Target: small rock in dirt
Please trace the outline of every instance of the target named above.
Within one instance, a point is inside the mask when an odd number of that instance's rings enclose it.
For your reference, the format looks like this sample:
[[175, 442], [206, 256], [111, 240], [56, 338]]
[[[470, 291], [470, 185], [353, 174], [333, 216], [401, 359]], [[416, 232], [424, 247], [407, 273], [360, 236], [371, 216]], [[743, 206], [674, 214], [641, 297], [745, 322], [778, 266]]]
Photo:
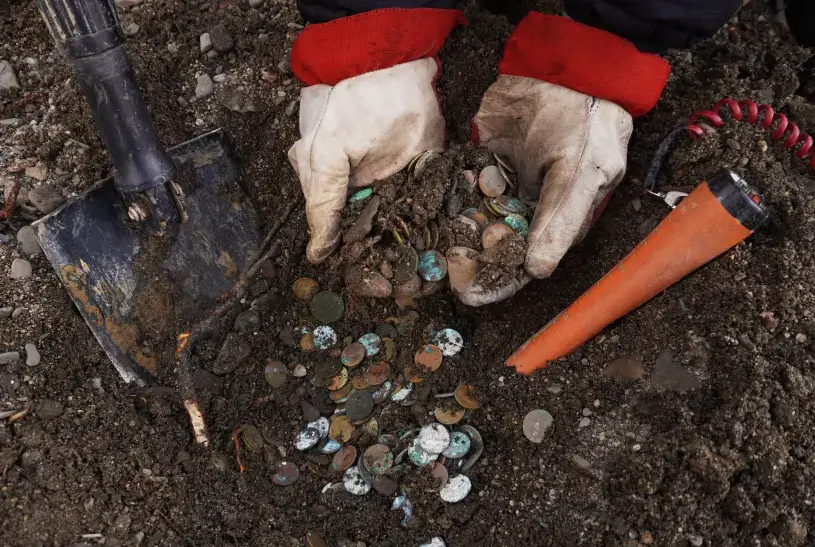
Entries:
[[282, 74], [286, 74], [290, 73], [291, 69], [289, 55], [285, 54], [281, 59], [277, 66], [278, 71]]
[[265, 0], [249, 0], [248, 2], [249, 6], [253, 8], [257, 8], [263, 5], [264, 1]]
[[221, 74], [217, 74], [213, 77], [213, 81], [217, 83], [221, 83], [225, 82], [227, 77], [225, 73], [219, 73]]
[[767, 311], [763, 311], [760, 315], [762, 323], [767, 330], [773, 332], [778, 326], [780, 321], [775, 317], [773, 312]]
[[320, 414], [316, 407], [304, 400], [300, 400], [300, 404], [303, 415], [303, 419], [308, 422], [312, 422], [317, 420], [320, 418]]
[[377, 213], [379, 208], [381, 199], [377, 194], [369, 201], [356, 220], [351, 227], [347, 229], [342, 238], [346, 244], [360, 241], [365, 238], [372, 229], [373, 220]]
[[296, 111], [297, 107], [299, 103], [299, 99], [296, 99], [293, 101], [286, 107], [284, 112], [286, 116], [290, 117], [293, 116]]
[[214, 453], [211, 458], [211, 463], [215, 469], [222, 472], [227, 470], [231, 464], [230, 458], [224, 454], [218, 453]]
[[693, 547], [702, 547], [704, 540], [702, 536], [694, 535], [688, 535], [688, 540]]
[[205, 54], [211, 50], [213, 46], [211, 37], [210, 33], [204, 33], [200, 35], [199, 40], [200, 51]]
[[14, 309], [13, 307], [9, 306], [7, 307], [0, 307], [0, 319], [3, 319], [10, 318], [13, 313]]
[[591, 423], [591, 419], [587, 417], [583, 417], [580, 421], [579, 423], [579, 427], [582, 428], [588, 427]]
[[366, 269], [362, 266], [358, 264], [353, 264], [348, 266], [345, 273], [345, 282], [349, 289], [357, 296], [368, 298], [386, 298], [390, 296], [393, 291], [391, 283], [378, 272]]
[[640, 224], [637, 230], [639, 236], [644, 237], [651, 233], [658, 224], [659, 223], [659, 219], [651, 217]]
[[26, 308], [22, 307], [18, 307], [16, 308], [15, 308], [11, 315], [11, 320], [15, 320], [21, 316], [26, 310]]
[[0, 374], [0, 392], [5, 392], [10, 393], [17, 390], [20, 386], [20, 382], [18, 377], [12, 374]]
[[675, 362], [670, 351], [664, 350], [659, 354], [651, 379], [652, 385], [670, 391], [674, 391], [681, 392], [691, 390], [700, 387], [700, 382], [689, 372]]
[[0, 90], [5, 90], [19, 88], [19, 84], [15, 74], [13, 68], [9, 62], [5, 60], [0, 60]]
[[259, 310], [248, 310], [238, 315], [233, 326], [234, 330], [244, 335], [251, 334], [255, 334], [260, 331], [261, 323], [261, 318]]
[[124, 30], [125, 35], [129, 37], [132, 37], [138, 34], [140, 27], [137, 23], [133, 22], [126, 26]]
[[734, 281], [741, 281], [747, 278], [747, 274], [743, 272], [737, 272], [733, 277]]
[[292, 374], [293, 377], [298, 377], [296, 378], [305, 377], [307, 374], [307, 370], [305, 366], [301, 364], [297, 364], [294, 368]]
[[28, 191], [28, 199], [41, 214], [48, 214], [52, 212], [64, 202], [65, 198], [59, 191], [48, 185], [43, 185]]
[[211, 369], [213, 373], [221, 375], [234, 372], [237, 368], [251, 353], [251, 346], [244, 338], [239, 335], [231, 332], [227, 337]]
[[642, 203], [641, 199], [637, 197], [638, 198], [634, 198], [631, 202], [631, 206], [635, 212], [639, 212], [642, 208]]
[[42, 452], [38, 450], [26, 450], [22, 455], [20, 459], [20, 464], [24, 471], [29, 473], [35, 470], [37, 466], [41, 463], [42, 459]]
[[196, 98], [200, 99], [205, 98], [209, 96], [213, 93], [214, 85], [211, 77], [205, 73], [198, 76], [196, 85], [195, 90], [195, 94]]
[[6, 365], [15, 363], [20, 360], [20, 353], [16, 351], [12, 351], [8, 352], [0, 353], [0, 365]]
[[46, 166], [40, 163], [37, 164], [37, 165], [26, 167], [25, 171], [25, 175], [30, 178], [40, 181], [45, 181], [48, 175], [48, 170]]
[[61, 416], [64, 410], [63, 404], [58, 401], [48, 399], [38, 402], [36, 408], [36, 414], [41, 418], [45, 420], [52, 420]]
[[563, 392], [563, 388], [557, 385], [553, 385], [546, 388], [548, 392], [554, 395], [558, 395]]
[[[32, 226], [26, 225], [19, 230], [16, 237], [22, 252], [28, 256], [32, 256], [40, 254], [42, 251]], [[11, 316], [11, 310], [8, 315]]]
[[207, 390], [214, 394], [219, 394], [223, 387], [224, 379], [202, 368], [196, 368], [192, 374], [192, 379], [194, 387], [198, 390]]
[[27, 260], [18, 258], [13, 261], [10, 270], [10, 277], [13, 279], [20, 280], [28, 278], [32, 275], [33, 271], [31, 263]]
[[222, 53], [230, 52], [234, 47], [234, 40], [223, 24], [219, 24], [210, 29], [210, 34], [212, 45], [215, 51]]
[[30, 367], [34, 367], [39, 365], [41, 361], [41, 357], [39, 352], [37, 348], [34, 344], [30, 343], [25, 345], [26, 357], [26, 366]]
[[806, 340], [808, 339], [806, 335], [802, 333], [798, 333], [795, 337], [797, 343], [804, 344], [808, 341]]
[[641, 379], [644, 374], [644, 367], [641, 361], [636, 357], [632, 355], [626, 355], [617, 359], [604, 368], [603, 375], [615, 379]]
[[590, 469], [591, 465], [589, 461], [581, 456], [573, 453], [570, 457], [571, 462], [580, 470], [585, 471]]
[[119, 7], [124, 9], [136, 6], [142, 4], [143, 0], [116, 0], [116, 5]]

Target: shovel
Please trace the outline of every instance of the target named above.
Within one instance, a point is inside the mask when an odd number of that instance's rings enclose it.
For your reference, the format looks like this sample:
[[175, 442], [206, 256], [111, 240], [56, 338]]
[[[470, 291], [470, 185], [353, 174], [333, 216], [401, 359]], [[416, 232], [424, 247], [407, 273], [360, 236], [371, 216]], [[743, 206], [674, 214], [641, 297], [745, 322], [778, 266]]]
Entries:
[[112, 0], [37, 0], [38, 7], [58, 46], [72, 62], [80, 86], [88, 102], [113, 165], [113, 177], [102, 181], [33, 224], [42, 248], [89, 327], [125, 381], [143, 385], [172, 370], [176, 356], [176, 335], [205, 319], [245, 281], [245, 271], [258, 260], [262, 246], [259, 235], [259, 219], [243, 187], [240, 168], [224, 131], [216, 130], [166, 150], [159, 141], [123, 47], [124, 37]]

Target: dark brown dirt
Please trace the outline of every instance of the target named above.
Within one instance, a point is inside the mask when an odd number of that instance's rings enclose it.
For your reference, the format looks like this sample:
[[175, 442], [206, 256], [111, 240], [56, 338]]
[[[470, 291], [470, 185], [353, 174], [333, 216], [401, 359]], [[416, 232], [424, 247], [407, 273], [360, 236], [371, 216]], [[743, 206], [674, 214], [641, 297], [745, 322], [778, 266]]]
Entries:
[[[309, 319], [307, 304], [295, 300], [289, 290], [296, 277], [313, 276], [329, 288], [342, 289], [334, 274], [310, 267], [302, 256], [307, 236], [303, 214], [296, 214], [280, 235], [286, 243], [277, 261], [277, 278], [257, 280], [251, 295], [262, 318], [259, 332], [243, 336], [252, 352], [222, 376], [206, 371], [220, 350], [222, 337], [198, 346], [196, 379], [213, 441], [211, 453], [193, 446], [185, 414], [173, 390], [157, 387], [142, 392], [122, 384], [43, 258], [33, 258], [34, 277], [0, 285], [0, 305], [24, 308], [16, 319], [0, 318], [0, 353], [36, 342], [43, 360], [36, 368], [15, 362], [0, 369], [0, 411], [33, 404], [33, 413], [17, 423], [0, 427], [0, 527], [3, 545], [94, 545], [103, 537], [105, 545], [304, 545], [307, 529], [323, 534], [329, 545], [415, 546], [438, 534], [450, 545], [811, 545], [815, 414], [810, 403], [815, 386], [813, 260], [813, 176], [790, 165], [789, 154], [770, 142], [765, 153], [758, 149], [762, 134], [735, 124], [696, 144], [682, 144], [670, 163], [673, 186], [691, 186], [723, 165], [732, 165], [759, 187], [777, 215], [765, 229], [614, 325], [574, 354], [527, 379], [502, 367], [506, 356], [623, 257], [666, 212], [664, 204], [641, 194], [643, 173], [659, 140], [695, 110], [710, 107], [720, 97], [757, 98], [805, 116], [811, 96], [797, 96], [797, 73], [806, 56], [788, 45], [753, 1], [725, 30], [689, 51], [670, 54], [674, 71], [662, 101], [652, 113], [636, 122], [627, 178], [588, 238], [568, 255], [552, 278], [532, 284], [513, 299], [484, 309], [467, 309], [448, 295], [417, 300], [416, 330], [398, 337], [408, 360], [427, 323], [455, 327], [465, 337], [465, 350], [434, 374], [426, 400], [465, 381], [483, 393], [484, 407], [467, 420], [485, 436], [485, 454], [469, 474], [474, 490], [462, 504], [445, 505], [434, 494], [415, 495], [417, 523], [408, 529], [399, 527], [400, 515], [383, 496], [321, 498], [321, 466], [293, 452], [293, 438], [303, 424], [301, 403], [314, 389], [306, 380], [294, 379], [275, 392], [264, 383], [263, 368], [268, 358], [312, 366], [312, 357], [290, 347], [281, 332]], [[176, 143], [219, 124], [232, 133], [257, 205], [271, 224], [301, 191], [284, 153], [297, 137], [296, 116], [284, 113], [298, 89], [283, 65], [300, 20], [292, 2], [267, 3], [257, 11], [241, 1], [191, 3], [148, 0], [122, 17], [142, 26], [128, 47], [163, 140]], [[10, 58], [23, 88], [0, 97], [0, 118], [21, 117], [19, 128], [1, 128], [0, 165], [33, 157], [49, 166], [49, 183], [74, 192], [107, 173], [108, 163], [68, 68], [57, 59], [32, 2], [18, 1], [0, 6], [0, 58]], [[445, 70], [439, 85], [451, 143], [464, 143], [481, 95], [493, 78], [510, 23], [468, 2], [469, 27], [455, 31], [441, 55]], [[336, 326], [341, 339], [374, 329], [389, 316], [406, 316], [393, 304], [346, 297], [347, 316]], [[673, 392], [651, 381], [656, 357], [665, 350], [702, 385], [697, 389]], [[235, 40], [235, 50], [212, 61], [198, 51], [198, 35], [222, 22]], [[241, 452], [247, 471], [238, 474], [231, 433], [244, 423], [256, 426], [267, 442], [262, 453]], [[554, 416], [554, 425], [541, 445], [529, 443], [520, 430], [525, 413], [543, 407]], [[603, 375], [604, 366], [627, 354], [644, 363], [644, 379], [621, 381]], [[420, 401], [414, 408], [395, 407], [379, 421], [382, 428], [416, 426], [430, 406]], [[214, 73], [221, 65], [227, 84], [209, 98], [192, 102], [196, 71]], [[282, 458], [279, 447], [302, 468], [299, 482], [287, 488], [271, 484], [272, 469]], [[22, 255], [12, 242], [0, 244], [0, 271], [7, 272], [13, 259]], [[227, 86], [243, 87], [237, 112], [233, 95], [223, 97]], [[36, 70], [22, 60], [29, 55], [40, 61]], [[22, 177], [26, 192], [36, 182]], [[90, 148], [67, 143], [67, 135]]]

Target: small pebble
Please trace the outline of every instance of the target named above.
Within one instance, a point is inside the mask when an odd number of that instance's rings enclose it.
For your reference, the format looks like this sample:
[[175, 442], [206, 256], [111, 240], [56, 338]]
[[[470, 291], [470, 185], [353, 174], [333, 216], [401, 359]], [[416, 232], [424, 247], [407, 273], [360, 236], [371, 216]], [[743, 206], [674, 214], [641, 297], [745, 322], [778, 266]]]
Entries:
[[218, 83], [222, 83], [227, 80], [226, 79], [226, 74], [220, 73], [222, 74], [217, 74], [212, 78], [214, 82]]
[[6, 307], [0, 307], [0, 319], [10, 318], [14, 312], [14, 308], [10, 306]]
[[18, 258], [13, 261], [10, 270], [10, 277], [13, 279], [20, 280], [28, 278], [32, 275], [33, 271], [31, 263], [27, 260]]
[[124, 30], [125, 35], [129, 37], [132, 37], [139, 33], [140, 27], [137, 23], [133, 22], [126, 26]]
[[32, 189], [28, 193], [28, 200], [34, 205], [37, 210], [43, 214], [48, 214], [52, 212], [64, 202], [65, 198], [61, 192], [50, 186], [45, 184]]
[[594, 413], [588, 408], [583, 408], [582, 411], [582, 413], [584, 417], [588, 417], [592, 415]]
[[200, 75], [197, 79], [195, 90], [195, 94], [196, 98], [201, 99], [205, 98], [209, 96], [213, 93], [214, 85], [212, 80], [210, 76], [206, 73]]
[[36, 366], [40, 364], [41, 358], [40, 354], [38, 350], [34, 344], [29, 343], [25, 345], [26, 356], [26, 366], [31, 367]]
[[204, 33], [199, 36], [200, 51], [205, 54], [212, 50], [212, 41], [210, 33]]
[[291, 376], [300, 378], [301, 377], [305, 377], [307, 374], [307, 370], [305, 366], [301, 364], [297, 364], [294, 369]]
[[32, 256], [40, 254], [42, 251], [32, 226], [26, 225], [19, 230], [16, 237], [22, 251], [25, 255]]
[[522, 428], [525, 436], [534, 443], [541, 443], [546, 433], [553, 423], [553, 418], [551, 414], [545, 410], [541, 409], [537, 409], [528, 413], [524, 419]]
[[249, 6], [253, 8], [257, 8], [263, 5], [264, 0], [248, 0], [248, 2]]
[[642, 203], [641, 199], [637, 197], [638, 198], [634, 198], [631, 202], [631, 206], [635, 212], [639, 212], [642, 208]]
[[234, 40], [227, 30], [225, 26], [219, 23], [210, 30], [210, 38], [214, 50], [220, 53], [226, 53], [234, 48]]
[[0, 365], [6, 365], [10, 364], [15, 363], [20, 360], [20, 356], [19, 352], [12, 351], [10, 352], [0, 353]]
[[796, 341], [801, 344], [805, 344], [806, 343], [808, 339], [806, 335], [802, 333], [798, 333], [795, 337]]
[[588, 427], [591, 423], [591, 419], [587, 417], [585, 417], [581, 419], [579, 423], [579, 427], [582, 428]]
[[563, 392], [563, 388], [557, 385], [553, 385], [546, 388], [548, 392], [554, 395], [558, 395]]
[[0, 90], [14, 89], [19, 88], [19, 84], [13, 68], [9, 62], [5, 60], [0, 60]]

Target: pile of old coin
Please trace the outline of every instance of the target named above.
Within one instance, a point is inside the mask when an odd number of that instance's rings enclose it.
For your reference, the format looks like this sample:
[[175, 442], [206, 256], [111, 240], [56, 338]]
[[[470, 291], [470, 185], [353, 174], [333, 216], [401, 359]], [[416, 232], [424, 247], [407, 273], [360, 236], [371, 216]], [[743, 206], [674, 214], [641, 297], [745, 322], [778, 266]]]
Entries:
[[[505, 192], [514, 188], [514, 171], [506, 160], [496, 155], [497, 165], [487, 165], [476, 175], [471, 170], [464, 171], [466, 199], [455, 194], [455, 190], [448, 196], [447, 213], [466, 230], [472, 231], [472, 239], [480, 241], [481, 250], [459, 246], [438, 250], [439, 226], [432, 220], [423, 228], [409, 226], [400, 219], [393, 219], [397, 226], [391, 229], [393, 246], [388, 248], [378, 270], [350, 267], [346, 269], [345, 279], [352, 292], [363, 297], [392, 297], [403, 300], [430, 295], [437, 291], [447, 277], [455, 293], [461, 293], [476, 276], [480, 262], [490, 264], [500, 260], [502, 255], [498, 246], [507, 236], [514, 236], [523, 247], [533, 210]], [[356, 204], [371, 200], [353, 225], [354, 234], [350, 241], [362, 240], [372, 229], [372, 220], [378, 211], [380, 200], [369, 187], [354, 193], [348, 201]], [[438, 153], [426, 152], [415, 157], [406, 168], [409, 177], [420, 176]], [[471, 203], [477, 200], [478, 206], [460, 210], [464, 200]], [[481, 198], [474, 200], [476, 187], [481, 191]], [[417, 230], [424, 232], [417, 237], [413, 232]], [[365, 230], [357, 230], [361, 224]], [[350, 242], [346, 233], [345, 242]]]
[[[373, 332], [366, 333], [355, 340], [346, 338], [344, 347], [339, 347], [339, 337], [332, 326], [301, 324], [294, 329], [300, 337], [299, 347], [316, 363], [310, 371], [310, 382], [317, 390], [315, 400], [326, 401], [316, 410], [331, 417], [314, 415], [296, 437], [295, 448], [299, 451], [333, 456], [325, 471], [342, 480], [327, 485], [324, 492], [344, 491], [362, 496], [373, 490], [385, 496], [397, 495], [395, 503], [406, 512], [406, 522], [412, 518], [412, 506], [400, 482], [412, 468], [420, 468], [432, 478], [433, 488], [445, 502], [454, 503], [464, 499], [471, 487], [467, 472], [479, 459], [483, 451], [483, 440], [476, 429], [468, 425], [458, 425], [467, 415], [481, 406], [476, 390], [472, 386], [461, 385], [452, 393], [436, 395], [437, 405], [433, 413], [437, 421], [418, 428], [392, 432], [381, 432], [377, 417], [387, 405], [411, 406], [417, 402], [413, 386], [430, 378], [442, 365], [445, 357], [455, 356], [463, 349], [463, 337], [453, 328], [425, 329], [425, 343], [416, 349], [414, 359], [400, 371], [396, 369], [397, 339], [414, 327], [419, 317], [414, 311], [401, 318], [392, 318]], [[341, 298], [329, 296], [311, 279], [298, 279], [292, 288], [295, 296], [309, 302], [315, 321], [340, 319], [344, 309]], [[276, 388], [284, 384], [288, 368], [280, 361], [270, 361], [264, 372], [269, 385]], [[297, 479], [290, 463], [281, 464], [273, 480], [277, 485], [288, 485]]]

